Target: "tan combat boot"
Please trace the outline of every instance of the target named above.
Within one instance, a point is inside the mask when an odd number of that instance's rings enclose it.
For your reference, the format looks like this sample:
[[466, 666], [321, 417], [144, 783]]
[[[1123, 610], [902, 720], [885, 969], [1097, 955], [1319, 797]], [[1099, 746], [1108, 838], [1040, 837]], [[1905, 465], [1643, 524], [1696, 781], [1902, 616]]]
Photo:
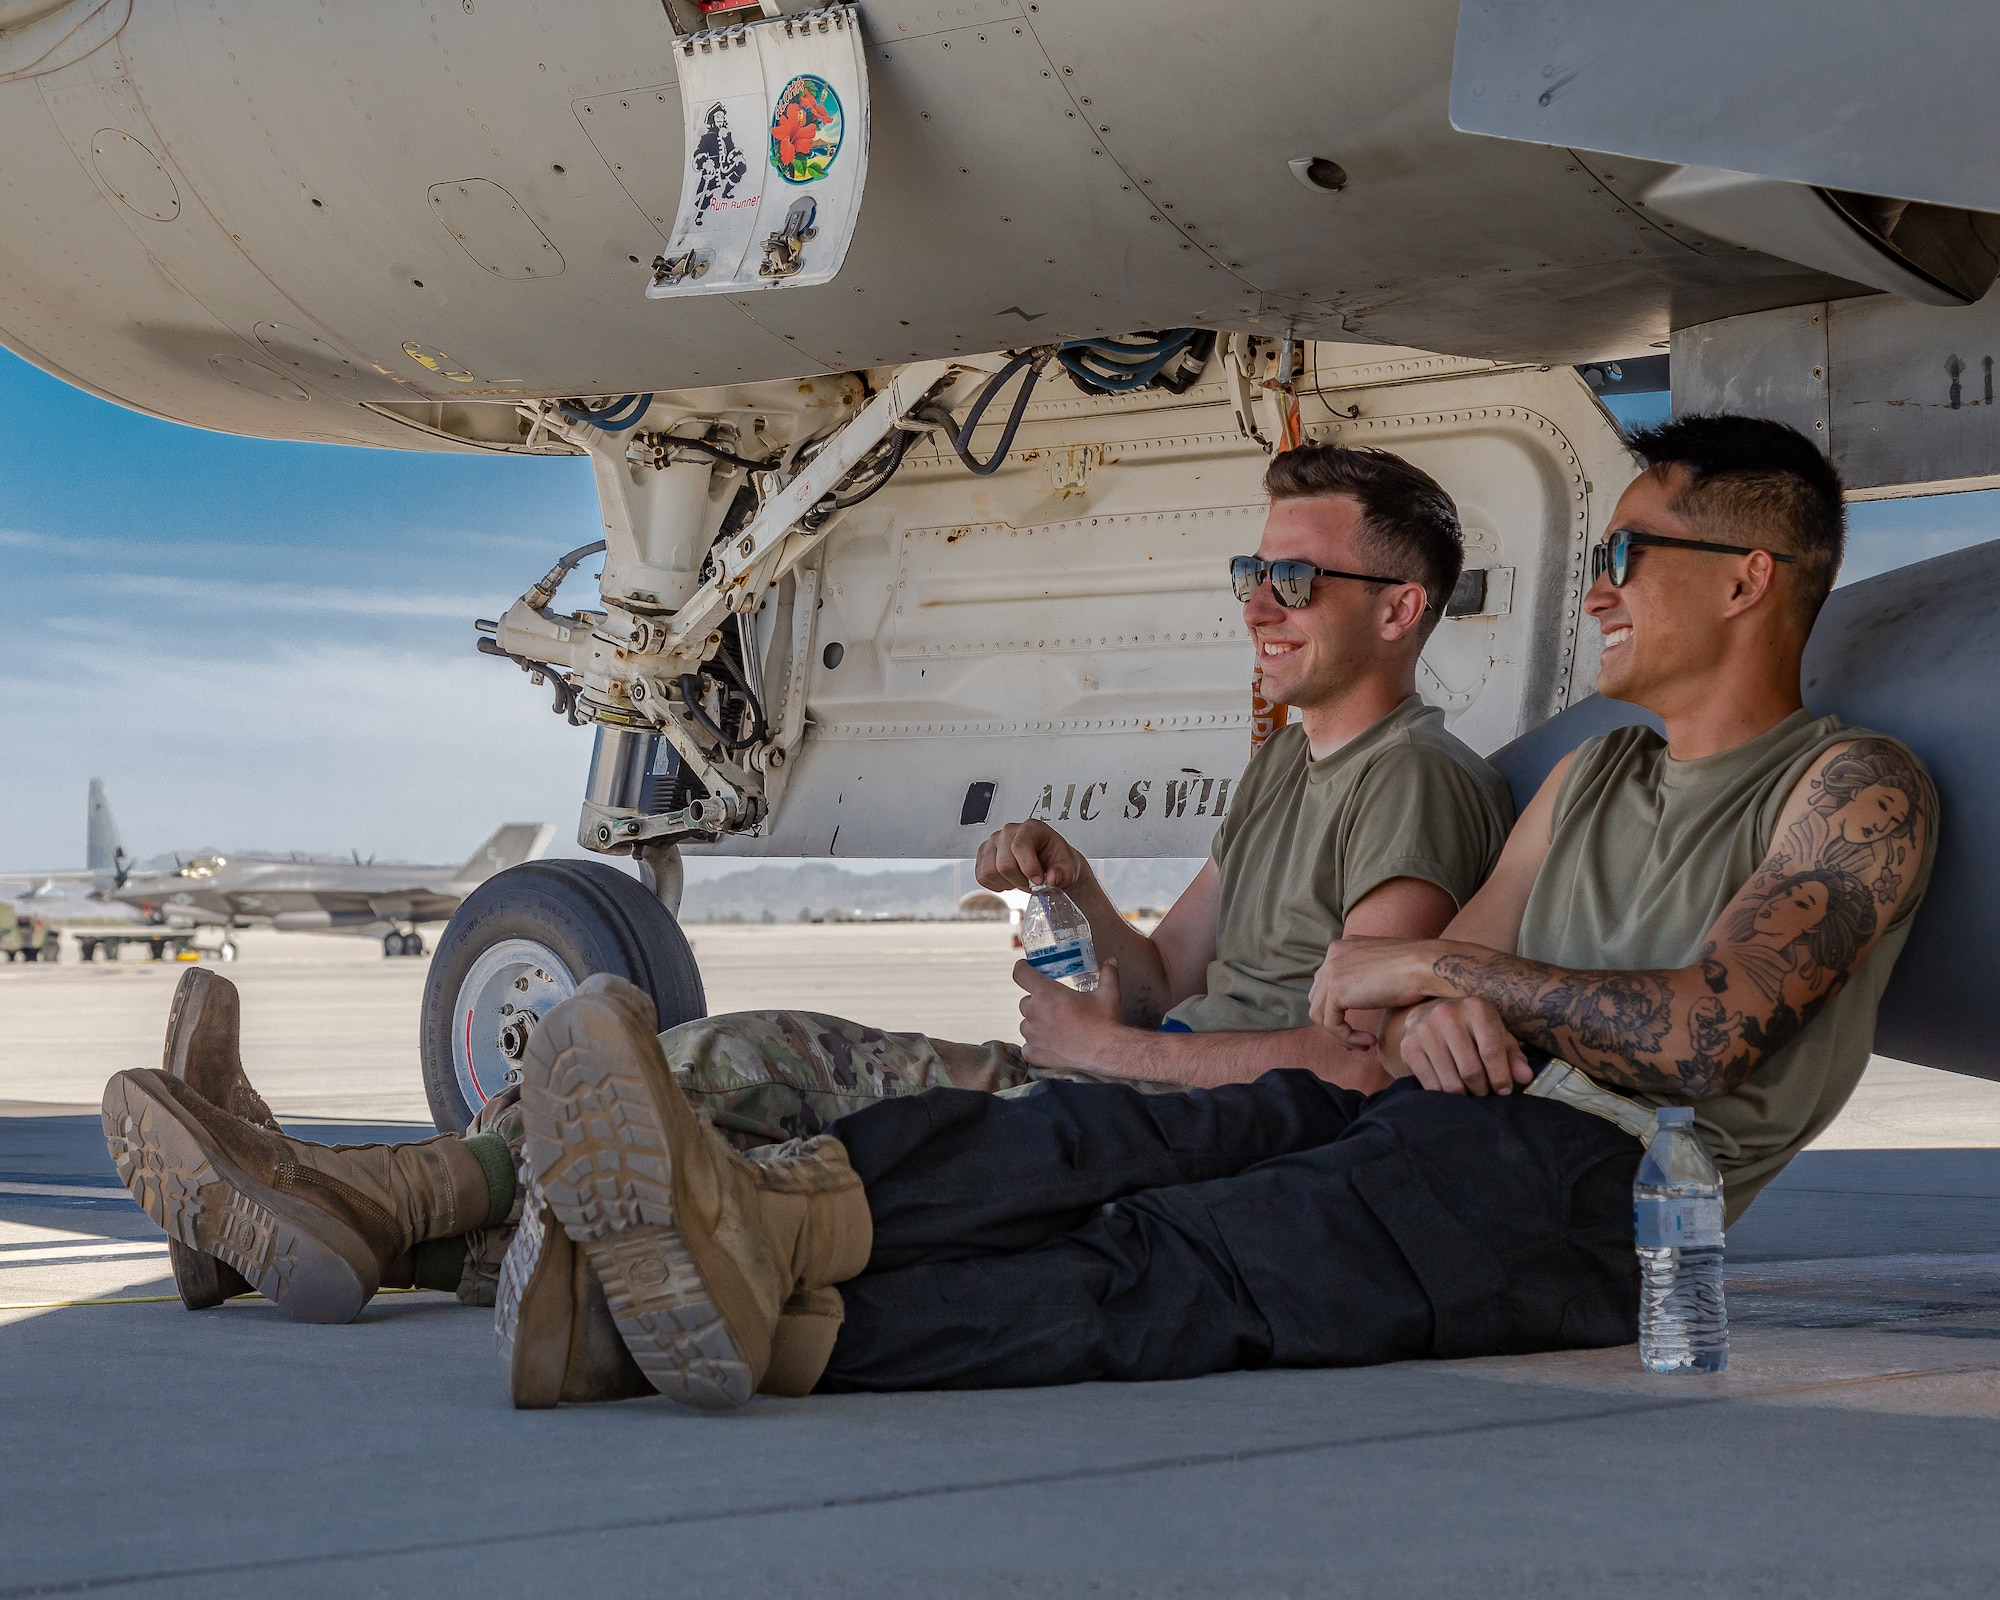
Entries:
[[[213, 971], [193, 966], [182, 974], [173, 996], [164, 1044], [162, 1070], [181, 1080], [213, 1106], [273, 1132], [282, 1132], [265, 1101], [250, 1083], [242, 1068], [239, 1045], [240, 1002], [235, 986]], [[170, 1259], [177, 1291], [189, 1310], [209, 1309], [235, 1296], [254, 1292], [239, 1272], [218, 1259], [170, 1239]]]
[[548, 1014], [529, 1042], [522, 1077], [527, 1161], [565, 1233], [580, 1246], [603, 1289], [622, 1341], [656, 1390], [689, 1405], [711, 1409], [739, 1407], [773, 1374], [791, 1394], [811, 1388], [830, 1353], [839, 1320], [825, 1291], [864, 1269], [873, 1229], [862, 1187], [837, 1140], [824, 1136], [741, 1155], [694, 1112], [676, 1085], [656, 1039], [654, 1006], [640, 990], [618, 978], [597, 974]]
[[[499, 1272], [495, 1297], [495, 1344], [509, 1398], [517, 1409], [545, 1409], [561, 1404], [598, 1403], [649, 1395], [657, 1392], [626, 1347], [595, 1271], [559, 1223], [537, 1184], [529, 1179]], [[845, 1314], [837, 1288], [796, 1291], [784, 1307], [773, 1334], [771, 1359], [757, 1392], [790, 1398], [809, 1393], [825, 1368]]]
[[590, 1403], [651, 1395], [655, 1390], [624, 1345], [599, 1282], [584, 1256], [557, 1222], [537, 1184], [527, 1183], [520, 1218], [500, 1268], [495, 1304], [495, 1344], [512, 1404], [519, 1409], [551, 1408], [559, 1403]]
[[119, 1175], [140, 1205], [175, 1241], [222, 1261], [303, 1322], [345, 1322], [356, 1316], [379, 1286], [411, 1282], [411, 1249], [425, 1240], [454, 1237], [487, 1224], [494, 1200], [483, 1165], [454, 1135], [403, 1145], [322, 1146], [294, 1140], [226, 1114], [166, 1072], [131, 1070], [113, 1076], [102, 1099], [103, 1128]]

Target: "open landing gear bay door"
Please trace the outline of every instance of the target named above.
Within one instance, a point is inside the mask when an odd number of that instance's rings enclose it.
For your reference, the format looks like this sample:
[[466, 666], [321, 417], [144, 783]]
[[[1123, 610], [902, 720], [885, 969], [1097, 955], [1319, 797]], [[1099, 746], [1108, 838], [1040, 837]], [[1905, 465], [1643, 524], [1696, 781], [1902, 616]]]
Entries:
[[690, 34], [678, 46], [687, 157], [678, 212], [668, 251], [656, 260], [648, 298], [735, 292], [786, 285], [809, 286], [831, 281], [844, 261], [862, 199], [868, 154], [868, 100], [863, 38], [856, 7], [836, 4], [817, 11]]

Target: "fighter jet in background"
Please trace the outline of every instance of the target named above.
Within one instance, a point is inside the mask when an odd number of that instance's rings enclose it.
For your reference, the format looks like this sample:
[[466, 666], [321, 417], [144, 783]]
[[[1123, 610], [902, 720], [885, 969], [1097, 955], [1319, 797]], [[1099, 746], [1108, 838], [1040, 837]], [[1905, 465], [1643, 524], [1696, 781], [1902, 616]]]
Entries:
[[382, 938], [385, 956], [422, 955], [425, 947], [416, 925], [447, 921], [470, 891], [496, 872], [542, 855], [554, 831], [542, 822], [501, 825], [462, 865], [387, 864], [299, 854], [204, 854], [167, 867], [139, 865], [124, 848], [101, 779], [90, 780], [85, 868], [0, 874], [35, 884], [35, 895], [59, 882], [89, 882], [93, 898], [135, 906], [149, 925], [170, 928], [270, 926], [283, 931], [334, 932]]

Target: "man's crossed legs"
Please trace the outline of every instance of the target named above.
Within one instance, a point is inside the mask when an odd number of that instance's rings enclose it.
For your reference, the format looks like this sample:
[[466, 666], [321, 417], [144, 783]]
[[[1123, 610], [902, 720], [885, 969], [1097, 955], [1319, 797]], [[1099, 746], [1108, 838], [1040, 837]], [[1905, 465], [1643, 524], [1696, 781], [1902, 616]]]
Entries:
[[[170, 1234], [176, 1283], [190, 1307], [199, 1310], [256, 1287], [310, 1320], [347, 1320], [382, 1286], [416, 1285], [450, 1291], [472, 1304], [493, 1305], [499, 1268], [519, 1218], [520, 1118], [511, 1089], [482, 1106], [468, 1134], [394, 1146], [326, 1147], [287, 1137], [244, 1072], [238, 1047], [239, 1003], [233, 984], [197, 967], [183, 974], [171, 1007], [161, 1073], [119, 1073], [106, 1088], [103, 1123], [115, 1162], [139, 1201]], [[679, 1084], [734, 1144], [745, 1149], [816, 1134], [830, 1121], [883, 1100], [943, 1085], [997, 1092], [1025, 1085], [1032, 1079], [1017, 1046], [998, 1041], [972, 1045], [884, 1031], [813, 1012], [765, 1011], [692, 1021], [661, 1036]], [[218, 1161], [232, 1172], [226, 1202], [211, 1170]]]
[[1403, 1085], [1369, 1099], [1294, 1071], [1207, 1093], [1148, 1096], [1118, 1085], [1049, 1082], [1017, 1098], [947, 1090], [890, 1098], [833, 1122], [825, 1135], [743, 1155], [696, 1116], [661, 1049], [644, 996], [615, 980], [595, 979], [548, 1017], [529, 1048], [520, 1114], [536, 1184], [501, 1278], [501, 1331], [516, 1400], [608, 1399], [653, 1388], [708, 1407], [739, 1404], [753, 1392], [1047, 1384], [1101, 1377], [1156, 1379], [1260, 1365], [1331, 1365], [1622, 1343], [1633, 1337], [1637, 1295], [1628, 1195], [1640, 1148], [1613, 1125], [1546, 1099], [1444, 1097]]

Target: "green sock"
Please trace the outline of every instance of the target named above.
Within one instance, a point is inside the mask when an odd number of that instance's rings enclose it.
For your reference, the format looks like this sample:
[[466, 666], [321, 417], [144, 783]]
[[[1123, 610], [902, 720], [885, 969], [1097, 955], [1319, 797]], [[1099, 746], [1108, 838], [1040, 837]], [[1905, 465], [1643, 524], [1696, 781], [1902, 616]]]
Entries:
[[466, 1136], [464, 1146], [480, 1162], [489, 1191], [489, 1210], [482, 1226], [491, 1227], [503, 1224], [511, 1213], [516, 1197], [516, 1178], [513, 1158], [502, 1135], [490, 1130]]
[[456, 1292], [462, 1280], [468, 1256], [467, 1240], [463, 1235], [449, 1238], [424, 1241], [415, 1246], [412, 1253], [413, 1282], [416, 1288]]
[[[498, 1133], [487, 1131], [468, 1136], [463, 1144], [479, 1163], [488, 1189], [488, 1210], [479, 1227], [490, 1228], [506, 1222], [516, 1200], [516, 1169], [504, 1138]], [[470, 1250], [468, 1235], [423, 1241], [415, 1246], [411, 1256], [415, 1287], [454, 1292], [460, 1287]]]

